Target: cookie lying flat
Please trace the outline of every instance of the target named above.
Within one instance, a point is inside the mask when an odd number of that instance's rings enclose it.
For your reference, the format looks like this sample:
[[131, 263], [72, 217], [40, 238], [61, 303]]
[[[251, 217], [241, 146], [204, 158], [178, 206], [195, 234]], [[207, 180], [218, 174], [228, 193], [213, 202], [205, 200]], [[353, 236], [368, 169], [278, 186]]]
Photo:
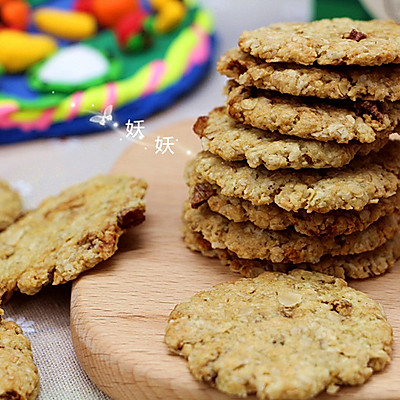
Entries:
[[374, 250], [367, 252], [354, 255], [340, 256], [324, 256], [318, 263], [302, 263], [298, 264], [288, 263], [273, 263], [267, 260], [246, 259], [240, 258], [233, 252], [225, 249], [213, 249], [208, 241], [200, 233], [190, 230], [185, 223], [184, 230], [184, 239], [185, 243], [190, 250], [200, 252], [204, 256], [219, 259], [223, 265], [227, 265], [233, 272], [239, 273], [246, 277], [255, 277], [265, 271], [287, 272], [297, 268], [325, 273], [343, 279], [347, 278], [352, 279], [364, 279], [381, 275], [391, 268], [400, 257], [400, 232], [381, 246]]
[[8, 298], [15, 289], [27, 294], [35, 294], [45, 285], [51, 283], [57, 285], [74, 279], [81, 273], [113, 255], [116, 251], [119, 238], [129, 227], [141, 223], [144, 219], [145, 205], [143, 199], [147, 185], [144, 181], [125, 176], [104, 176], [96, 177], [65, 190], [58, 195], [47, 199], [35, 210], [30, 212], [0, 234], [0, 298]]
[[226, 52], [219, 60], [217, 64], [217, 70], [222, 74], [234, 79], [239, 84], [245, 86], [254, 86], [261, 89], [272, 90], [296, 96], [312, 96], [323, 98], [341, 99], [383, 101], [395, 101], [400, 100], [400, 67], [395, 65], [377, 67], [318, 67], [293, 64], [267, 63], [263, 60], [245, 53], [237, 47]]
[[[265, 205], [274, 203], [287, 211], [297, 211], [303, 209], [309, 212], [325, 213], [337, 209], [354, 210], [359, 211], [369, 204], [376, 204], [380, 199], [391, 197], [396, 193], [399, 182], [397, 166], [400, 166], [400, 158], [395, 154], [400, 154], [400, 141], [392, 141], [378, 153], [353, 161], [347, 166], [340, 169], [308, 170], [295, 171], [287, 170], [268, 171], [262, 166], [255, 169], [251, 168], [244, 162], [228, 162], [208, 152], [201, 152], [193, 160], [188, 163], [185, 173], [185, 178], [188, 185], [193, 186], [198, 183], [206, 182], [220, 189], [222, 195], [241, 198], [249, 201], [255, 205]], [[393, 161], [390, 166], [385, 164], [388, 160]]]
[[3, 312], [0, 308], [0, 399], [9, 400], [32, 400], [36, 398], [39, 393], [39, 378], [38, 371], [33, 361], [33, 357], [29, 340], [24, 336], [20, 327], [15, 323], [11, 321], [6, 321], [1, 318]]
[[237, 161], [246, 160], [250, 167], [255, 168], [261, 165], [270, 170], [286, 168], [298, 169], [305, 168], [322, 168], [341, 167], [347, 164], [357, 155], [366, 155], [372, 151], [378, 151], [388, 142], [388, 137], [377, 140], [370, 144], [361, 144], [357, 142], [349, 144], [338, 144], [334, 142], [325, 143], [314, 140], [307, 140], [262, 130], [238, 123], [226, 114], [224, 107], [214, 109], [208, 116], [199, 117], [193, 128], [195, 132], [201, 138], [203, 149], [217, 155], [228, 161]]
[[248, 259], [265, 259], [275, 263], [286, 263], [290, 262], [298, 264], [304, 262], [316, 263], [325, 255], [329, 254], [334, 256], [341, 255], [357, 254], [372, 250], [382, 245], [389, 239], [393, 238], [400, 229], [400, 215], [394, 214], [383, 217], [363, 231], [353, 233], [349, 235], [314, 237], [302, 235], [291, 230], [280, 231], [264, 230], [257, 227], [250, 222], [237, 223], [231, 221], [219, 214], [211, 211], [205, 203], [197, 209], [191, 208], [189, 202], [185, 202], [183, 218], [188, 227], [193, 231], [201, 233], [205, 239], [211, 243], [212, 248], [221, 249], [227, 249], [234, 252], [238, 257]]
[[341, 385], [355, 385], [364, 383], [375, 371], [382, 370], [390, 360], [392, 338], [392, 329], [387, 320], [380, 304], [371, 299], [365, 294], [348, 287], [344, 281], [324, 274], [296, 270], [287, 274], [267, 272], [256, 278], [221, 283], [209, 291], [201, 292], [175, 307], [170, 315], [164, 340], [171, 350], [188, 359], [188, 367], [196, 379], [205, 381], [223, 392], [243, 396], [255, 393], [261, 399], [308, 399], [325, 390], [329, 393], [335, 393]]
[[22, 209], [22, 203], [19, 195], [4, 181], [0, 180], [0, 231], [4, 229], [11, 224], [21, 215]]
[[233, 81], [229, 81], [227, 85], [227, 110], [230, 116], [237, 121], [257, 128], [272, 131], [276, 131], [284, 135], [289, 135], [306, 139], [314, 139], [325, 142], [332, 141], [339, 143], [348, 143], [353, 140], [363, 143], [371, 143], [380, 138], [385, 138], [396, 129], [400, 119], [400, 104], [387, 102], [377, 103], [365, 101], [356, 103], [352, 102], [318, 99], [307, 97], [295, 97], [248, 87], [242, 86]]
[[218, 213], [235, 222], [244, 222], [249, 221], [260, 228], [272, 230], [284, 230], [291, 227], [297, 232], [309, 236], [320, 236], [325, 235], [329, 236], [346, 235], [365, 229], [380, 218], [386, 215], [400, 212], [400, 190], [392, 197], [382, 199], [376, 204], [370, 204], [360, 211], [335, 210], [325, 214], [315, 213], [306, 213], [303, 209], [296, 212], [288, 212], [274, 204], [257, 206], [248, 201], [239, 198], [222, 195], [220, 189], [204, 182], [190, 188], [192, 208], [197, 208], [206, 201], [211, 210]]
[[316, 21], [309, 23], [279, 23], [251, 31], [244, 31], [240, 36], [239, 45], [242, 50], [256, 57], [262, 58], [268, 62], [284, 62], [310, 65], [314, 63], [322, 65], [350, 65], [371, 66], [394, 63], [400, 63], [400, 27], [395, 21], [385, 20], [357, 21], [346, 18], [336, 18]]

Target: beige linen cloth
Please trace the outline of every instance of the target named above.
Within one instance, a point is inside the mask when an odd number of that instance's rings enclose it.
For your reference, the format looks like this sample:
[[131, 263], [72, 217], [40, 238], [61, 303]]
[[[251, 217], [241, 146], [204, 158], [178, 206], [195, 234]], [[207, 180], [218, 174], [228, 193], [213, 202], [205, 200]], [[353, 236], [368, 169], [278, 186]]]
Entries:
[[110, 398], [98, 389], [91, 381], [80, 365], [73, 347], [70, 329], [70, 300], [71, 284], [47, 287], [35, 296], [28, 296], [17, 293], [4, 306], [5, 318], [13, 320], [19, 324], [31, 342], [36, 364], [39, 370], [41, 382], [41, 388], [38, 400], [109, 400]]

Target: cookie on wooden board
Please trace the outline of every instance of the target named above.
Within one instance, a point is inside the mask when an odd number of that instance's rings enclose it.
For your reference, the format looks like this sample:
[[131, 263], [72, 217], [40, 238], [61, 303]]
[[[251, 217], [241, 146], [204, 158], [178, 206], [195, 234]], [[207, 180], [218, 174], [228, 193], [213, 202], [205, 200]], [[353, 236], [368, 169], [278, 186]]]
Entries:
[[189, 202], [185, 202], [183, 218], [189, 229], [202, 234], [207, 241], [211, 243], [212, 248], [219, 249], [226, 249], [234, 252], [238, 257], [246, 259], [264, 259], [276, 263], [292, 263], [296, 264], [304, 262], [317, 263], [323, 256], [328, 254], [333, 256], [357, 254], [373, 250], [382, 245], [388, 240], [394, 237], [400, 229], [400, 214], [387, 215], [371, 225], [365, 230], [348, 235], [330, 236], [316, 236], [312, 237], [299, 234], [291, 229], [280, 231], [275, 231], [258, 228], [250, 222], [235, 223], [219, 214], [211, 211], [206, 203], [196, 209], [191, 208]]
[[244, 222], [249, 221], [260, 228], [272, 230], [283, 230], [291, 227], [297, 232], [309, 236], [329, 236], [346, 235], [363, 230], [382, 217], [389, 214], [400, 212], [400, 191], [388, 198], [384, 198], [375, 204], [369, 204], [360, 211], [348, 210], [335, 210], [324, 214], [312, 212], [308, 213], [303, 210], [296, 212], [286, 211], [274, 204], [264, 205], [254, 205], [249, 201], [236, 197], [222, 195], [219, 187], [211, 185], [205, 181], [189, 188], [191, 205], [194, 209], [206, 202], [211, 210], [218, 213], [235, 222]]
[[229, 81], [226, 87], [227, 95], [227, 110], [230, 116], [237, 121], [263, 130], [276, 131], [284, 135], [288, 135], [305, 139], [313, 139], [324, 142], [334, 141], [338, 143], [348, 143], [353, 140], [363, 143], [371, 143], [378, 139], [386, 138], [397, 129], [400, 119], [400, 104], [396, 102], [375, 102], [365, 101], [355, 102], [339, 100], [328, 100], [309, 97], [296, 97], [239, 85], [233, 81]]
[[170, 314], [164, 340], [171, 350], [187, 359], [189, 369], [196, 379], [206, 382], [226, 393], [243, 397], [249, 394], [255, 394], [261, 399], [308, 399], [325, 390], [331, 394], [337, 392], [339, 386], [363, 384], [375, 371], [382, 370], [390, 360], [391, 348], [393, 337], [392, 329], [385, 316], [382, 306], [363, 293], [349, 287], [343, 280], [325, 274], [296, 270], [286, 274], [267, 271], [256, 278], [221, 283], [208, 291], [204, 291], [177, 305]]
[[273, 263], [267, 260], [252, 259], [252, 260], [240, 258], [233, 252], [225, 249], [213, 249], [210, 243], [203, 237], [201, 233], [192, 231], [185, 223], [184, 230], [184, 240], [187, 247], [193, 251], [199, 252], [204, 256], [219, 259], [223, 265], [227, 265], [233, 272], [239, 273], [246, 277], [255, 277], [265, 271], [270, 271], [287, 272], [297, 268], [325, 273], [331, 275], [344, 279], [364, 279], [381, 275], [390, 269], [400, 257], [400, 233], [396, 234], [393, 239], [389, 239], [386, 243], [374, 250], [367, 252], [354, 255], [342, 256], [323, 256], [319, 262], [313, 264], [309, 263], [302, 263], [298, 264], [288, 263]]
[[312, 96], [323, 98], [341, 99], [383, 101], [396, 101], [400, 99], [400, 67], [395, 65], [376, 67], [363, 67], [351, 66], [347, 67], [307, 66], [296, 64], [268, 63], [261, 59], [244, 52], [237, 48], [233, 48], [221, 56], [217, 64], [217, 71], [233, 79], [241, 85], [246, 86], [254, 86], [261, 89], [272, 90], [296, 96]]
[[217, 64], [217, 71], [244, 86], [254, 86], [260, 89], [271, 90], [295, 96], [312, 96], [323, 98], [341, 99], [383, 101], [395, 101], [400, 100], [400, 66], [394, 65], [387, 65], [379, 67], [362, 67], [352, 66], [340, 67], [318, 66], [307, 66], [296, 64], [268, 63], [261, 59], [244, 52], [237, 48], [233, 48], [221, 56]]
[[262, 58], [268, 62], [284, 62], [308, 65], [316, 63], [322, 65], [345, 65], [376, 66], [384, 64], [400, 63], [400, 26], [393, 20], [383, 20], [359, 21], [346, 18], [335, 18], [315, 21], [307, 23], [279, 23], [264, 27], [255, 30], [242, 32], [239, 39], [239, 45], [242, 50], [256, 57]]
[[147, 186], [145, 181], [126, 176], [114, 176], [100, 175], [87, 181], [69, 188], [57, 195], [47, 199], [35, 210], [28, 213], [0, 234], [0, 298], [7, 299], [16, 290], [32, 295], [38, 292], [43, 286], [51, 283], [57, 285], [74, 279], [81, 273], [113, 255], [116, 251], [119, 238], [129, 227], [139, 224], [144, 220], [145, 204], [143, 200]]
[[400, 150], [400, 141], [391, 141], [379, 152], [354, 160], [346, 166], [340, 169], [306, 170], [293, 171], [288, 169], [269, 171], [262, 166], [255, 168], [251, 168], [244, 162], [228, 162], [209, 152], [201, 152], [186, 165], [185, 176], [186, 183], [190, 186], [205, 182], [220, 190], [223, 195], [245, 199], [256, 205], [266, 205], [274, 203], [284, 210], [296, 212], [303, 209], [309, 212], [324, 213], [339, 209], [360, 211], [369, 204], [376, 204], [380, 199], [392, 197], [396, 192], [399, 184]]
[[225, 107], [219, 107], [210, 112], [208, 116], [199, 117], [193, 127], [194, 131], [201, 139], [203, 150], [213, 153], [228, 161], [246, 161], [250, 167], [255, 168], [261, 165], [270, 170], [289, 168], [295, 169], [310, 168], [318, 169], [325, 168], [339, 168], [349, 163], [357, 155], [364, 156], [373, 151], [379, 151], [388, 142], [389, 137], [380, 138], [369, 144], [362, 144], [354, 141], [347, 144], [339, 144], [335, 142], [323, 142], [298, 138], [293, 136], [279, 134], [275, 132], [266, 131], [236, 122], [226, 112]]

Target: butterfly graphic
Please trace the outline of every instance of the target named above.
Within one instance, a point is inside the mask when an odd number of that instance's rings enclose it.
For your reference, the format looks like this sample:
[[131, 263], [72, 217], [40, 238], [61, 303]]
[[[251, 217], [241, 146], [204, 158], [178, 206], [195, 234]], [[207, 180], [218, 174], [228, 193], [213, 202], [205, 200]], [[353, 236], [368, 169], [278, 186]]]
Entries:
[[94, 116], [91, 117], [89, 121], [94, 123], [98, 123], [99, 125], [104, 126], [109, 122], [112, 122], [113, 119], [112, 114], [113, 105], [109, 105], [104, 109], [103, 114], [98, 114]]

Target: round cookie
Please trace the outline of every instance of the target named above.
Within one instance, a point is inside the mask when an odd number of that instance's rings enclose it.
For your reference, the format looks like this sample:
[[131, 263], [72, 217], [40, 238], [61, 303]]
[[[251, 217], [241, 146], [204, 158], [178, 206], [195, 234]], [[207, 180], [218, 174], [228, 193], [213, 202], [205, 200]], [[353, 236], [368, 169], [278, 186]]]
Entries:
[[374, 204], [383, 198], [389, 198], [396, 193], [399, 182], [398, 176], [400, 164], [400, 160], [398, 156], [400, 149], [400, 141], [391, 141], [378, 153], [374, 153], [360, 159], [353, 160], [350, 164], [340, 169], [308, 170], [295, 171], [287, 170], [268, 171], [262, 166], [255, 169], [251, 168], [244, 162], [228, 162], [208, 152], [201, 152], [193, 160], [188, 163], [185, 173], [186, 182], [191, 186], [205, 181], [220, 188], [222, 195], [241, 198], [249, 201], [255, 205], [266, 205], [274, 203], [284, 210], [296, 212], [303, 209], [309, 213], [313, 212], [324, 213], [338, 209], [359, 211], [369, 204]]
[[0, 309], [0, 367], [1, 371], [0, 378], [0, 399], [20, 399], [33, 400], [39, 395], [39, 377], [37, 368], [34, 363], [30, 342], [23, 334], [22, 330], [15, 322], [2, 320], [3, 310]]
[[303, 97], [295, 97], [248, 87], [242, 86], [233, 81], [229, 81], [227, 87], [227, 110], [230, 116], [237, 121], [261, 129], [279, 132], [284, 135], [289, 135], [306, 139], [314, 139], [325, 142], [332, 141], [339, 143], [348, 143], [353, 140], [363, 143], [371, 143], [380, 138], [384, 138], [394, 132], [400, 120], [400, 105], [396, 103], [377, 103], [365, 101], [359, 103], [339, 101], [335, 102]]
[[245, 53], [238, 48], [233, 48], [222, 55], [217, 64], [217, 70], [222, 74], [234, 79], [239, 84], [245, 86], [254, 86], [260, 89], [271, 90], [296, 96], [312, 96], [323, 98], [360, 100], [383, 101], [395, 101], [400, 100], [400, 66], [394, 65], [382, 66], [378, 68], [374, 67], [340, 67], [306, 66], [295, 64], [267, 63], [263, 60]]
[[22, 211], [22, 204], [20, 196], [4, 181], [0, 180], [0, 231], [4, 230], [4, 229], [10, 225], [21, 215]]
[[296, 264], [304, 262], [316, 263], [325, 255], [331, 255], [335, 256], [342, 255], [357, 254], [373, 250], [380, 246], [393, 237], [400, 229], [400, 214], [393, 214], [383, 217], [366, 229], [349, 235], [313, 237], [302, 235], [291, 230], [277, 231], [260, 229], [250, 222], [237, 223], [231, 221], [219, 214], [211, 211], [205, 203], [197, 209], [191, 208], [189, 202], [185, 202], [183, 218], [190, 230], [200, 232], [207, 241], [211, 243], [212, 248], [219, 249], [227, 249], [234, 252], [238, 257], [246, 259], [259, 259], [268, 260], [274, 263], [292, 263]]
[[356, 155], [365, 156], [371, 152], [380, 150], [390, 138], [385, 137], [368, 144], [361, 144], [357, 142], [346, 144], [340, 144], [333, 142], [326, 143], [314, 140], [307, 140], [262, 130], [238, 123], [227, 114], [224, 107], [219, 107], [210, 112], [208, 116], [199, 117], [193, 128], [195, 133], [201, 138], [203, 150], [213, 153], [228, 161], [239, 161], [246, 160], [250, 167], [255, 168], [261, 165], [270, 170], [286, 168], [298, 169], [307, 168], [339, 168], [349, 163]]
[[371, 299], [365, 294], [348, 287], [344, 281], [324, 274], [296, 270], [287, 274], [267, 272], [254, 279], [244, 279], [219, 284], [209, 291], [201, 292], [175, 307], [170, 315], [164, 340], [171, 350], [187, 358], [189, 369], [196, 379], [204, 381], [226, 393], [243, 397], [249, 394], [255, 394], [261, 399], [305, 399], [310, 398], [325, 390], [333, 395], [341, 385], [355, 385], [364, 383], [375, 371], [382, 370], [390, 360], [393, 333], [380, 304]]
[[47, 198], [37, 209], [28, 213], [0, 234], [0, 299], [7, 300], [15, 290], [31, 295], [35, 294], [45, 285], [50, 283], [54, 285], [61, 284], [74, 279], [81, 273], [113, 255], [117, 249], [119, 238], [129, 227], [139, 224], [144, 220], [145, 205], [143, 199], [147, 186], [145, 181], [126, 176], [112, 176], [100, 175], [87, 181], [64, 190], [59, 195]]
[[249, 221], [261, 229], [276, 230], [284, 230], [291, 227], [298, 233], [309, 236], [332, 236], [345, 235], [364, 230], [383, 216], [400, 212], [400, 191], [388, 198], [383, 198], [376, 204], [370, 204], [360, 211], [346, 210], [335, 210], [324, 214], [312, 212], [308, 213], [302, 209], [297, 212], [286, 211], [274, 204], [256, 206], [250, 202], [240, 198], [221, 195], [221, 189], [203, 181], [190, 188], [190, 198], [192, 208], [196, 208], [206, 202], [211, 210], [218, 213], [235, 222], [244, 222]]
[[239, 45], [242, 50], [256, 57], [262, 58], [268, 62], [283, 62], [310, 65], [314, 63], [322, 65], [349, 65], [372, 66], [395, 63], [400, 63], [400, 26], [393, 20], [383, 20], [359, 21], [346, 18], [335, 18], [333, 19], [325, 19], [308, 23], [279, 23], [251, 31], [244, 31], [239, 37]]
[[298, 264], [288, 263], [273, 263], [267, 260], [239, 258], [235, 253], [226, 249], [213, 249], [210, 243], [203, 237], [201, 233], [192, 231], [185, 223], [184, 228], [184, 240], [186, 245], [190, 250], [200, 252], [204, 256], [219, 259], [223, 265], [227, 265], [231, 271], [238, 273], [249, 278], [257, 276], [265, 271], [287, 272], [297, 268], [329, 274], [343, 279], [347, 278], [352, 279], [364, 279], [381, 275], [391, 268], [400, 257], [400, 233], [398, 233], [392, 238], [376, 249], [371, 251], [354, 255], [338, 256], [333, 256], [329, 255], [322, 257], [320, 261], [316, 263], [302, 263]]

